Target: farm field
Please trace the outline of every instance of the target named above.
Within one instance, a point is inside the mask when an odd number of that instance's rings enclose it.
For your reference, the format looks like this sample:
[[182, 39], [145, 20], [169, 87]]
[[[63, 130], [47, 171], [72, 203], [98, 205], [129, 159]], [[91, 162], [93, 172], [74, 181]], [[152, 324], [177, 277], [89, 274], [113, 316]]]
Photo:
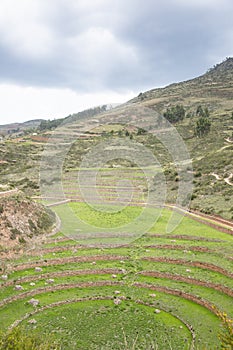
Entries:
[[[34, 348], [29, 350], [232, 350], [233, 294], [233, 169], [232, 165], [233, 145], [233, 58], [228, 58], [197, 78], [141, 93], [130, 101], [115, 107], [104, 105], [73, 114], [63, 118], [51, 120], [40, 119], [23, 123], [14, 123], [0, 127], [0, 200], [0, 350], [5, 335], [11, 337], [15, 330], [23, 333], [24, 337], [35, 334], [38, 340], [59, 341], [58, 347]], [[228, 333], [231, 343], [230, 347], [223, 347], [223, 335]]]
[[[225, 312], [233, 319], [232, 299], [233, 295], [233, 236], [213, 228], [188, 217], [184, 217], [178, 227], [170, 235], [166, 231], [166, 226], [172, 211], [164, 208], [159, 218], [149, 231], [130, 243], [121, 245], [113, 241], [106, 246], [100, 244], [84, 245], [60, 233], [48, 238], [40, 245], [20, 258], [6, 260], [1, 266], [3, 276], [7, 275], [6, 280], [2, 279], [0, 287], [0, 328], [4, 329], [21, 324], [29, 330], [35, 329], [42, 334], [52, 333], [61, 341], [62, 349], [170, 349], [221, 349], [218, 335], [222, 326], [217, 312]], [[127, 207], [125, 211], [117, 213], [102, 213], [90, 208], [84, 203], [73, 202], [68, 204], [76, 214], [93, 225], [97, 224], [102, 228], [108, 228], [110, 219], [118, 225], [134, 218], [142, 208], [136, 207]], [[53, 208], [63, 221], [64, 205]], [[155, 209], [151, 208], [152, 215]]]

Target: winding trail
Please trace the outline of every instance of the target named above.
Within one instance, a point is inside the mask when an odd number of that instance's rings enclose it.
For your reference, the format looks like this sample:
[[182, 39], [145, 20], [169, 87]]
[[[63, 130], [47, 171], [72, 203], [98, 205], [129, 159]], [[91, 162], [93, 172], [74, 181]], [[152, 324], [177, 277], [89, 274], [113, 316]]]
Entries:
[[233, 177], [233, 173], [231, 173], [228, 178], [225, 178], [224, 180], [228, 185], [233, 186], [233, 182], [232, 184], [231, 180]]
[[215, 177], [217, 181], [218, 180], [222, 180], [222, 178], [217, 174], [213, 172], [214, 173], [209, 174]]
[[215, 180], [221, 181], [221, 180], [225, 181], [228, 185], [233, 186], [233, 182], [232, 184], [231, 180], [233, 178], [233, 174], [231, 173], [227, 178], [223, 178], [217, 174], [215, 173], [214, 173], [209, 174], [213, 176], [217, 179]]
[[19, 192], [19, 191], [16, 187], [16, 189], [5, 191], [0, 192], [0, 197], [4, 197], [2, 198], [6, 197], [11, 196], [9, 195], [15, 194]]

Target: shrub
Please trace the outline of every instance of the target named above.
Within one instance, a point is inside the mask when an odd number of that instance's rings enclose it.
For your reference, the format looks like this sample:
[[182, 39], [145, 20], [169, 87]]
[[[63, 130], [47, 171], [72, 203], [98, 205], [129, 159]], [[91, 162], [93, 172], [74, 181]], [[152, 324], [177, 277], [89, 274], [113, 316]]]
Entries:
[[51, 228], [55, 221], [55, 217], [54, 213], [48, 210], [47, 212], [43, 212], [38, 219], [37, 224], [39, 228], [43, 231], [45, 231]]
[[15, 240], [17, 236], [22, 234], [23, 233], [16, 228], [13, 228], [9, 231], [11, 231], [10, 239]]
[[26, 242], [26, 241], [23, 237], [19, 237], [19, 240], [18, 240], [20, 244], [25, 244]]
[[12, 228], [11, 230], [12, 234], [19, 235], [23, 234], [22, 233], [21, 231], [16, 228]]
[[184, 119], [185, 115], [185, 110], [183, 106], [181, 105], [178, 105], [174, 106], [170, 107], [172, 108], [167, 108], [163, 115], [169, 122], [174, 123], [178, 122], [179, 121]]
[[210, 120], [206, 117], [200, 117], [196, 123], [196, 130], [195, 128], [196, 134], [197, 136], [201, 137], [209, 133], [211, 125], [211, 124]]
[[221, 342], [221, 349], [226, 350], [232, 350], [233, 348], [233, 320], [228, 317], [226, 313], [219, 312], [218, 315], [222, 321], [223, 329], [219, 334], [219, 338]]
[[30, 219], [28, 219], [28, 223], [30, 228], [30, 230], [34, 232], [36, 230], [36, 226], [32, 220]]
[[201, 177], [201, 175], [202, 175], [200, 171], [194, 173], [194, 177]]
[[30, 332], [22, 328], [17, 327], [5, 333], [0, 333], [0, 350], [56, 350], [60, 350], [61, 346], [52, 339], [51, 340], [46, 337], [40, 335], [30, 330]]

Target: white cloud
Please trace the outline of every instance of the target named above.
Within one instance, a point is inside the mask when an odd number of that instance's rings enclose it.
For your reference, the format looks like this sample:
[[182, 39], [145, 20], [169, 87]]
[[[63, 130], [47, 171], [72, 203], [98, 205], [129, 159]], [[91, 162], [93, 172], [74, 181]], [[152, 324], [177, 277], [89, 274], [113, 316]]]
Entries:
[[200, 8], [204, 9], [206, 8], [210, 8], [210, 10], [220, 9], [224, 7], [224, 6], [228, 6], [232, 2], [228, 0], [172, 0], [173, 3], [183, 6], [184, 8], [187, 7]]
[[0, 82], [5, 85], [0, 86], [1, 104], [0, 108], [1, 118], [28, 119], [35, 117], [59, 117], [95, 105], [118, 101], [126, 100], [130, 97], [127, 90], [136, 90], [135, 94], [146, 89], [186, 79], [202, 73], [212, 65], [232, 54], [232, 0], [169, 0], [165, 1], [137, 0], [0, 0]]
[[126, 91], [123, 93], [119, 93], [112, 91], [103, 91], [99, 93], [79, 94], [69, 89], [44, 89], [29, 87], [23, 87], [15, 85], [11, 85], [1, 84], [0, 89], [1, 108], [0, 117], [0, 125], [9, 123], [29, 120], [37, 118], [49, 118], [51, 119], [61, 117], [65, 117], [70, 114], [99, 105], [111, 103], [121, 103], [126, 101], [135, 96], [135, 92], [130, 91]]
[[130, 63], [131, 67], [138, 64], [138, 55], [136, 50], [133, 46], [127, 45], [114, 36], [110, 31], [104, 28], [93, 27], [75, 37], [71, 38], [68, 42], [68, 52], [72, 52], [76, 60], [77, 68], [81, 65], [84, 69], [85, 72], [95, 80], [95, 77], [104, 78], [115, 66], [119, 66]]
[[47, 56], [52, 52], [53, 44], [53, 35], [51, 29], [46, 21], [46, 15], [49, 7], [44, 6], [44, 1], [36, 0], [22, 0], [18, 1], [12, 0], [1, 0], [0, 5], [0, 42], [14, 53], [20, 56], [36, 59], [40, 59]]

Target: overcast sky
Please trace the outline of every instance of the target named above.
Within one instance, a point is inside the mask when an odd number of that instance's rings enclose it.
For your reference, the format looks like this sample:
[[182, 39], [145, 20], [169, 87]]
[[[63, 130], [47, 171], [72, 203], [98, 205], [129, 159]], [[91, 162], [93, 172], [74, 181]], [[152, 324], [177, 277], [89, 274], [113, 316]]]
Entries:
[[124, 102], [145, 90], [166, 85], [173, 82], [186, 80], [201, 74], [216, 63], [220, 62], [227, 56], [233, 56], [233, 0], [227, 0], [23, 0], [0, 0], [0, 124], [39, 118], [51, 118], [63, 117], [86, 108], [107, 103]]

